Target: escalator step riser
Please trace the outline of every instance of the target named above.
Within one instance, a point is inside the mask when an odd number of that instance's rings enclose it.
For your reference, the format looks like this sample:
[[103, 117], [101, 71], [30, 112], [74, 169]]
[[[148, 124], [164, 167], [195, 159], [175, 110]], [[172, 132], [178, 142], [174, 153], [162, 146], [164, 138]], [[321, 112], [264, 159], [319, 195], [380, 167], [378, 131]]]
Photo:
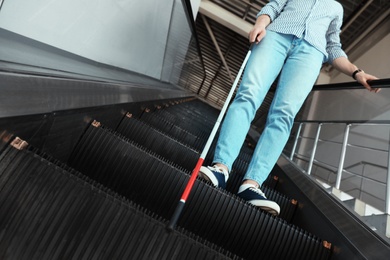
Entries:
[[[176, 163], [188, 171], [192, 171], [194, 168], [200, 155], [188, 147], [187, 147], [151, 127], [136, 119], [125, 117], [115, 131], [119, 133], [131, 140], [160, 155], [168, 160]], [[227, 190], [237, 194], [239, 185], [241, 184], [242, 176], [234, 182], [234, 188], [232, 190], [234, 177], [229, 179]], [[234, 172], [232, 175], [238, 171], [246, 171], [247, 164], [240, 159], [241, 153], [233, 166]], [[211, 164], [212, 162], [212, 155], [215, 149], [215, 141], [210, 148], [210, 158], [205, 160], [206, 165]], [[241, 162], [243, 169], [238, 169], [238, 163]], [[284, 208], [283, 211], [287, 211]]]
[[152, 115], [153, 121], [153, 126], [171, 136], [176, 139], [180, 140], [185, 144], [187, 144], [195, 148], [197, 148], [197, 143], [201, 142], [201, 138], [200, 137], [193, 134], [186, 130], [181, 128], [176, 125], [169, 122], [164, 121], [156, 115]]
[[[204, 104], [199, 104], [204, 111], [201, 116], [200, 119], [202, 123], [199, 125], [196, 120], [193, 119], [194, 109], [189, 106], [194, 105], [194, 104], [182, 104], [174, 106], [166, 108], [152, 112], [144, 114], [141, 119], [146, 122], [153, 121], [154, 127], [159, 127], [166, 132], [173, 131], [173, 129], [178, 130], [171, 133], [177, 135], [182, 131], [187, 132], [191, 136], [204, 140], [197, 145], [196, 144], [195, 148], [201, 149], [204, 145], [210, 132], [214, 125], [218, 114], [215, 108], [210, 111], [209, 107]], [[164, 123], [170, 125], [170, 127], [166, 128], [159, 124], [164, 124]], [[183, 105], [187, 105], [188, 109], [184, 109]], [[194, 133], [190, 134], [191, 131], [195, 131]], [[168, 118], [163, 115], [169, 115]], [[199, 111], [198, 116], [202, 113]], [[183, 122], [187, 122], [184, 126]]]
[[[96, 179], [100, 182], [109, 187], [116, 187], [116, 191], [120, 193], [124, 192], [123, 183], [120, 179], [129, 177], [127, 173], [120, 169], [121, 165], [131, 165], [131, 171], [143, 176], [145, 179], [149, 172], [160, 168], [148, 164], [155, 163], [158, 165], [162, 165], [161, 171], [166, 168], [165, 164], [161, 164], [160, 160], [156, 160], [149, 154], [145, 154], [146, 152], [136, 148], [133, 144], [128, 143], [116, 136], [107, 129], [103, 129], [99, 130], [91, 127], [86, 134], [91, 133], [94, 139], [90, 139], [87, 137], [90, 149], [80, 148], [85, 153], [89, 153], [94, 152], [96, 156], [92, 159], [87, 161], [81, 159], [77, 169], [82, 172], [86, 171], [93, 172], [92, 178]], [[281, 217], [288, 221], [292, 220], [292, 214], [287, 214], [295, 211], [290, 208], [296, 206], [288, 202], [291, 200], [284, 196], [279, 195], [272, 198], [281, 206]], [[233, 172], [227, 183], [227, 190], [237, 194], [238, 187], [242, 180], [242, 176], [238, 176]], [[100, 175], [98, 176], [99, 171], [108, 165], [104, 162], [112, 160], [109, 158], [113, 158], [112, 167], [109, 172], [116, 172], [119, 177], [110, 178], [112, 177], [104, 171], [100, 171]], [[228, 188], [234, 184], [237, 188], [237, 190], [233, 191]], [[125, 152], [130, 155], [126, 159], [120, 154]], [[95, 145], [98, 143], [102, 143], [106, 143], [102, 147]], [[191, 159], [194, 161], [198, 159], [198, 156]], [[97, 168], [95, 170], [91, 171], [91, 167]], [[265, 194], [269, 197], [268, 189]], [[98, 146], [100, 150], [93, 150]], [[145, 160], [150, 157], [152, 161]], [[118, 161], [118, 157], [122, 159], [122, 161]], [[140, 161], [142, 161], [143, 168], [140, 164]], [[93, 132], [99, 132], [99, 135], [98, 135]], [[129, 152], [134, 150], [136, 152]]]
[[[179, 165], [188, 171], [192, 171], [195, 166], [200, 154], [170, 137], [145, 124], [137, 119], [124, 117], [124, 119], [116, 130], [119, 133], [150, 150]], [[214, 140], [209, 154], [210, 158], [214, 152], [216, 140]], [[245, 155], [241, 152], [236, 162], [240, 161], [241, 156]], [[244, 172], [247, 168], [243, 168], [238, 171]], [[205, 162], [213, 163], [211, 158]], [[235, 165], [238, 163], [235, 163], [232, 168], [236, 170]]]
[[216, 110], [212, 111], [208, 109], [204, 109], [200, 112], [199, 107], [192, 107], [182, 104], [178, 106], [173, 106], [160, 109], [155, 112], [161, 113], [161, 117], [165, 118], [169, 121], [180, 119], [182, 121], [181, 125], [186, 125], [187, 123], [191, 124], [195, 124], [198, 126], [202, 126], [211, 129], [213, 124], [209, 122], [212, 122], [217, 118], [218, 114]]
[[145, 124], [138, 120], [131, 118], [126, 117], [121, 123], [115, 131], [123, 135], [128, 139], [133, 141], [175, 163], [187, 170], [190, 171], [194, 168], [196, 164], [200, 154], [189, 147], [168, 136]]
[[[72, 166], [99, 182], [105, 180], [104, 184], [112, 189], [163, 217], [169, 219], [172, 215], [189, 176], [176, 168], [172, 167], [165, 162], [156, 158], [131, 144], [125, 142], [106, 130], [101, 128], [90, 127], [86, 133], [101, 137], [90, 143], [104, 142], [99, 150], [84, 149], [88, 155], [84, 157], [80, 154], [74, 157], [75, 161], [71, 162]], [[286, 222], [258, 210], [234, 196], [230, 195], [226, 191], [214, 188], [207, 184], [200, 181], [196, 181], [181, 218], [178, 224], [190, 231], [224, 248], [228, 248], [231, 252], [249, 259], [253, 259], [260, 253], [270, 257], [282, 250], [278, 248], [263, 246], [270, 241], [266, 240], [261, 244], [254, 244], [254, 240], [248, 241], [248, 236], [257, 240], [257, 234], [266, 234], [269, 240], [273, 238], [279, 225], [290, 226]], [[295, 248], [299, 240], [301, 244], [309, 243], [312, 238], [299, 231], [295, 231], [300, 233], [297, 240], [291, 242]], [[242, 224], [255, 226], [251, 229], [246, 228], [244, 233], [239, 229]], [[315, 246], [322, 247], [321, 241], [316, 239]], [[226, 227], [225, 218], [230, 218], [230, 225]], [[111, 175], [114, 181], [104, 179]], [[117, 158], [122, 156], [123, 160], [118, 162]], [[289, 257], [285, 253], [281, 253], [285, 257]], [[82, 161], [77, 160], [79, 155]], [[300, 250], [298, 254], [304, 254]], [[109, 155], [104, 154], [109, 151]], [[122, 164], [122, 168], [117, 167]]]
[[[121, 123], [116, 131], [132, 140], [171, 161], [179, 165], [188, 171], [191, 171], [194, 167], [199, 157], [199, 154], [177, 142], [169, 137], [163, 134], [135, 119], [126, 117]], [[227, 190], [236, 193], [242, 180], [242, 175], [240, 178], [234, 182], [235, 186], [234, 189], [231, 188], [233, 183], [234, 177], [229, 179]], [[244, 161], [240, 163], [244, 164], [243, 169], [237, 169], [237, 162], [233, 166], [234, 172], [237, 173], [237, 170], [245, 171], [247, 166]], [[286, 203], [280, 200], [276, 200], [278, 203], [291, 206], [291, 203]], [[282, 205], [283, 212], [293, 212], [293, 210], [285, 208]], [[210, 149], [212, 155], [215, 149], [215, 141]], [[211, 164], [212, 159], [210, 158], [205, 162]], [[287, 216], [289, 214], [283, 214], [282, 218]], [[240, 156], [236, 162], [241, 161]], [[286, 219], [291, 220], [291, 218], [283, 218]]]
[[153, 113], [148, 113], [141, 117], [141, 121], [145, 122], [145, 123], [149, 124], [157, 129], [178, 140], [181, 140], [181, 142], [188, 145], [194, 149], [198, 151], [202, 149], [207, 139], [208, 134], [212, 131], [206, 133], [202, 135], [196, 135], [185, 129], [183, 129], [176, 125], [170, 122], [164, 120]]
[[29, 151], [18, 151], [14, 148], [7, 150], [7, 158], [12, 159], [12, 164], [4, 160], [0, 161], [3, 167], [0, 172], [0, 183], [5, 184], [0, 190], [0, 198], [3, 198], [0, 207], [0, 259], [197, 259], [201, 257], [212, 259], [239, 258], [213, 245], [213, 250], [201, 244], [211, 244], [191, 234], [184, 235], [178, 231], [170, 232], [166, 231], [166, 223], [154, 219], [148, 216], [146, 211], [139, 210], [134, 204], [98, 189], [93, 185], [76, 177], [77, 173], [72, 175], [55, 165], [35, 155]]
[[213, 126], [210, 122], [205, 123], [203, 120], [199, 121], [199, 120], [188, 113], [183, 113], [182, 111], [178, 112], [177, 111], [175, 115], [166, 109], [162, 110], [158, 110], [158, 116], [165, 119], [167, 121], [179, 126], [180, 128], [189, 130], [190, 131], [196, 135], [211, 131]]
[[[98, 139], [109, 138], [99, 150], [94, 150], [97, 141], [86, 143], [86, 148], [84, 149], [85, 157], [80, 153], [76, 153], [74, 157], [74, 161], [70, 161], [70, 164], [79, 171], [85, 173], [91, 178], [95, 180], [138, 203], [141, 201], [146, 208], [149, 203], [149, 195], [154, 192], [159, 192], [155, 189], [163, 189], [172, 182], [172, 174], [168, 174], [173, 170], [179, 171], [170, 165], [158, 159], [134, 146], [122, 141], [115, 136], [111, 136], [100, 129], [91, 127], [87, 131]], [[171, 186], [177, 193], [162, 193], [162, 197], [170, 201], [178, 199], [179, 189]], [[149, 180], [154, 178], [154, 174], [162, 176], [165, 180], [160, 183], [162, 187], [154, 185], [155, 182]], [[166, 207], [162, 207], [166, 212], [162, 216], [166, 218], [171, 211]], [[132, 187], [141, 188], [140, 191]], [[175, 194], [174, 198], [171, 198], [171, 194]], [[99, 134], [94, 135], [95, 131]], [[186, 174], [182, 174], [183, 178]]]

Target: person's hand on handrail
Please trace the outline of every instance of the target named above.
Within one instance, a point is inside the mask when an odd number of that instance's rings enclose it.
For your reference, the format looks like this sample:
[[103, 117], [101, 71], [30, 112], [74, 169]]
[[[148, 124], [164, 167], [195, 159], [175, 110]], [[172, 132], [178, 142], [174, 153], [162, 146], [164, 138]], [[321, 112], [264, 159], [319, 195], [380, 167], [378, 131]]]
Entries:
[[366, 73], [355, 65], [350, 62], [346, 57], [340, 57], [336, 59], [335, 59], [332, 64], [334, 68], [343, 73], [350, 76], [355, 80], [362, 85], [368, 90], [372, 92], [378, 93], [382, 89], [380, 88], [373, 88], [369, 85], [369, 81], [378, 79], [377, 77], [370, 74]]
[[373, 88], [369, 85], [369, 81], [378, 79], [378, 78], [370, 74], [363, 72], [365, 71], [361, 71], [357, 73], [356, 73], [354, 78], [355, 78], [357, 82], [358, 82], [362, 85], [368, 90], [371, 92], [373, 92], [377, 93], [382, 90], [380, 89], [382, 88]]

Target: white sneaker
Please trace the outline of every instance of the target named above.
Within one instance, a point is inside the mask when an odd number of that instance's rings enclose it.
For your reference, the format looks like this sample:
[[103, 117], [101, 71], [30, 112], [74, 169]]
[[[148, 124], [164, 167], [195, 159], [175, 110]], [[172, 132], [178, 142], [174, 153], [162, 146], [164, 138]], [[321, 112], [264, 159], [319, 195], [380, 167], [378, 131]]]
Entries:
[[210, 166], [206, 167], [202, 166], [198, 174], [198, 176], [211, 182], [215, 187], [219, 187], [225, 189], [226, 187], [226, 183], [229, 176], [228, 172], [225, 169], [215, 165], [214, 166]]
[[244, 184], [240, 186], [240, 187], [237, 195], [251, 204], [260, 208], [270, 213], [275, 216], [279, 215], [280, 211], [280, 209], [279, 205], [275, 202], [267, 199], [264, 193], [259, 188], [252, 184]]

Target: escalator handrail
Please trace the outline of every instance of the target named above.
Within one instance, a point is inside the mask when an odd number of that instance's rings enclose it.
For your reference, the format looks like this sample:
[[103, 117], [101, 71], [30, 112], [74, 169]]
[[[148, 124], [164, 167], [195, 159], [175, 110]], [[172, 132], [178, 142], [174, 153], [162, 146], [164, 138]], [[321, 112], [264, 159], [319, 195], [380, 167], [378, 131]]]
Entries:
[[388, 125], [390, 124], [390, 120], [307, 120], [297, 119], [293, 122], [296, 123], [300, 123], [309, 124], [307, 123], [316, 124], [341, 124], [360, 125]]
[[[355, 81], [353, 82], [338, 83], [332, 84], [319, 84], [314, 86], [312, 90], [313, 91], [332, 90], [353, 89], [366, 89], [361, 84]], [[383, 79], [373, 80], [369, 82], [370, 86], [374, 88], [390, 88], [390, 78], [385, 78]]]
[[200, 89], [198, 91], [198, 95], [200, 91], [206, 78], [206, 70], [200, 46], [200, 43], [198, 35], [196, 28], [195, 20], [194, 18], [190, 0], [182, 0], [182, 2], [187, 18], [193, 37], [195, 41], [196, 47], [200, 61], [204, 75], [201, 85]]

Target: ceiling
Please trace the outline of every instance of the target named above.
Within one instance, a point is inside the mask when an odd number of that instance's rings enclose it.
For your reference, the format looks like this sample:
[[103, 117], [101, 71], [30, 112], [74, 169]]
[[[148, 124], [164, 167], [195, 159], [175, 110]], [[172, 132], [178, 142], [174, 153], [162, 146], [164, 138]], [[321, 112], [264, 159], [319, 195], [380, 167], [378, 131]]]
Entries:
[[[199, 48], [203, 65], [191, 63], [191, 71], [185, 78], [185, 86], [197, 94], [209, 103], [221, 108], [225, 100], [247, 52], [249, 45], [247, 38], [247, 34], [254, 23], [258, 12], [269, 1], [253, 0], [202, 0], [199, 12], [195, 22]], [[372, 32], [381, 27], [385, 26], [389, 27], [390, 5], [390, 0], [341, 0], [344, 10], [344, 21], [340, 37], [344, 51], [351, 57], [361, 44], [362, 39], [373, 36]], [[258, 120], [260, 124], [265, 120], [265, 113], [273, 96], [272, 89], [256, 116], [254, 123]], [[195, 47], [186, 59], [191, 61], [199, 55]], [[323, 70], [328, 72], [332, 70], [330, 66], [324, 66]], [[365, 50], [359, 49], [360, 53]]]

